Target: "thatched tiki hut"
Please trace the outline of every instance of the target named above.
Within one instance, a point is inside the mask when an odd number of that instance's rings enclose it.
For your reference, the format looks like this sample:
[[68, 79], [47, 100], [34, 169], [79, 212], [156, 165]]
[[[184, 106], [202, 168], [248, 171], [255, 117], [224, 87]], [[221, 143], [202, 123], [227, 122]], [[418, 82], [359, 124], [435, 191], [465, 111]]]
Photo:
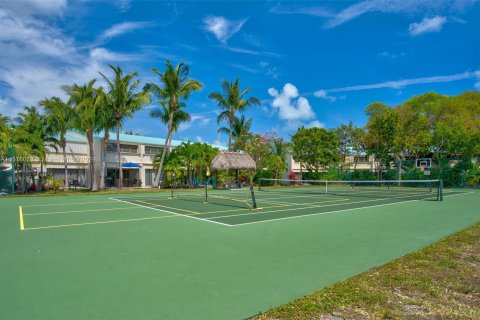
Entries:
[[221, 151], [217, 155], [211, 162], [211, 169], [216, 171], [223, 170], [227, 171], [232, 170], [236, 170], [236, 179], [238, 184], [238, 178], [239, 170], [251, 170], [252, 172], [250, 179], [250, 183], [252, 184], [253, 174], [256, 169], [256, 162], [247, 154], [242, 152]]

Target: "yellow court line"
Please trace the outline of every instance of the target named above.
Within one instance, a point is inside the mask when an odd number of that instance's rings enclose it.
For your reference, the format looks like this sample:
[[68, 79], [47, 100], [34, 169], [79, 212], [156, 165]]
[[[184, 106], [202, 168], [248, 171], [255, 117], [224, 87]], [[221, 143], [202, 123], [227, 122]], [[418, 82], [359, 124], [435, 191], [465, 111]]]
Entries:
[[49, 212], [33, 213], [23, 214], [26, 216], [47, 215], [55, 214], [70, 213], [76, 213], [91, 212], [104, 211], [121, 210], [134, 209], [139, 207], [132, 206], [132, 207], [113, 208], [101, 209], [91, 209], [83, 210], [65, 211]]
[[23, 211], [22, 206], [19, 206], [19, 213], [20, 225], [20, 229], [21, 231], [25, 230], [24, 226], [23, 215]]
[[38, 227], [32, 227], [24, 229], [26, 230], [32, 230], [47, 229], [56, 228], [67, 227], [78, 226], [89, 225], [104, 224], [122, 222], [137, 221], [146, 220], [159, 219], [168, 218], [179, 217], [181, 216], [174, 215], [170, 215], [168, 216], [159, 216], [140, 218], [129, 219], [115, 220], [106, 221], [94, 222], [79, 223], [73, 224], [57, 225]]

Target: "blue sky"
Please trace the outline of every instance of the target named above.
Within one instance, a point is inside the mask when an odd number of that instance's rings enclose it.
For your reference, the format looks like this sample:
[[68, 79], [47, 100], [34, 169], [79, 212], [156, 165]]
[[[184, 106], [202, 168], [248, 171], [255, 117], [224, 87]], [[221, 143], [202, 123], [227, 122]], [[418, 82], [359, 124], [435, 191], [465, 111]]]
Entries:
[[[13, 115], [26, 105], [33, 105], [45, 97], [64, 96], [59, 88], [63, 84], [82, 84], [94, 77], [99, 79], [98, 70], [109, 74], [108, 63], [119, 65], [127, 72], [137, 71], [143, 83], [157, 81], [150, 69], [154, 66], [162, 71], [166, 58], [176, 64], [181, 61], [191, 65], [191, 77], [203, 82], [203, 91], [191, 95], [186, 108], [192, 115], [192, 121], [182, 126], [174, 138], [226, 143], [227, 137], [217, 135], [216, 105], [206, 97], [211, 91], [219, 91], [221, 79], [233, 80], [239, 76], [242, 87], [251, 87], [251, 93], [262, 100], [262, 106], [252, 108], [245, 114], [253, 119], [253, 132], [275, 130], [285, 137], [294, 132], [299, 125], [333, 127], [352, 120], [359, 125], [365, 125], [364, 109], [370, 102], [379, 101], [394, 106], [417, 94], [432, 91], [452, 95], [468, 90], [480, 90], [480, 4], [476, 1], [412, 0], [392, 1], [378, 0], [354, 1], [218, 1], [214, 2], [120, 1], [21, 0], [17, 1], [0, 1], [0, 113]], [[126, 123], [124, 129], [151, 136], [164, 137], [166, 128], [156, 120], [148, 117], [149, 106]]]

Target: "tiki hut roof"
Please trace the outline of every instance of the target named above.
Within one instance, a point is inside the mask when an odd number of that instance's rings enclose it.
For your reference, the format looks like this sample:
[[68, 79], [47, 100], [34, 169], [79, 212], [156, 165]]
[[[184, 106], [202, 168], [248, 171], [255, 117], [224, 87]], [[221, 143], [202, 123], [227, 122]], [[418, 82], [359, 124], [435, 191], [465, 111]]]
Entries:
[[254, 160], [247, 154], [242, 152], [238, 152], [220, 151], [211, 163], [211, 168], [217, 170], [242, 169], [249, 169], [256, 170], [256, 164]]

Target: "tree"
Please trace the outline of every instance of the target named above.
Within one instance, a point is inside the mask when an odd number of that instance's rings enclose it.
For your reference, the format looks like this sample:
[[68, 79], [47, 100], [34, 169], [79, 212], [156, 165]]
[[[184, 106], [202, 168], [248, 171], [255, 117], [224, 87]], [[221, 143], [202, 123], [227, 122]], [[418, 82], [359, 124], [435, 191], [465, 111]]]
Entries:
[[98, 111], [98, 105], [100, 104], [101, 98], [98, 94], [98, 90], [93, 87], [97, 80], [94, 79], [83, 85], [82, 86], [75, 84], [71, 86], [64, 86], [63, 89], [70, 96], [68, 103], [73, 105], [75, 108], [75, 112], [77, 115], [75, 127], [85, 133], [89, 149], [89, 159], [90, 181], [90, 188], [93, 192], [98, 190], [95, 172], [95, 160], [93, 144], [93, 134], [99, 130]]
[[[163, 164], [166, 155], [169, 151], [171, 147], [171, 141], [173, 133], [176, 129], [174, 121], [176, 116], [181, 114], [180, 110], [185, 107], [185, 102], [192, 92], [200, 90], [203, 86], [197, 80], [189, 79], [190, 71], [188, 65], [181, 63], [175, 67], [172, 66], [169, 60], [166, 60], [166, 71], [163, 73], [154, 68], [150, 71], [159, 76], [160, 84], [148, 83], [144, 86], [144, 90], [156, 97], [161, 102], [166, 102], [162, 106], [164, 115], [168, 115], [167, 130], [167, 135], [159, 164], [157, 173], [154, 184], [161, 187], [161, 176]], [[183, 113], [183, 118], [186, 119], [186, 113]]]
[[293, 150], [293, 158], [297, 161], [301, 162], [310, 172], [319, 172], [322, 168], [324, 169], [339, 160], [340, 157], [338, 149], [339, 142], [333, 132], [322, 128], [318, 128], [299, 128], [297, 132], [292, 136]]
[[356, 127], [351, 120], [347, 125], [343, 124], [333, 130], [337, 139], [339, 143], [339, 152], [342, 158], [340, 168], [343, 172], [343, 167], [346, 162], [346, 157], [350, 154], [352, 150], [353, 140], [354, 139], [353, 134]]
[[[233, 124], [232, 130], [233, 150], [241, 150], [244, 144], [246, 135], [249, 131], [252, 123], [252, 119], [246, 119], [244, 115], [239, 118], [235, 117]], [[218, 132], [229, 134], [230, 132], [229, 128], [225, 127], [218, 128]]]
[[123, 177], [120, 147], [120, 130], [125, 120], [133, 117], [134, 112], [141, 110], [145, 104], [149, 103], [149, 95], [144, 91], [137, 92], [140, 84], [140, 80], [135, 78], [139, 75], [135, 72], [124, 75], [122, 69], [118, 66], [109, 65], [115, 75], [110, 79], [100, 72], [100, 75], [104, 78], [107, 83], [109, 100], [109, 104], [113, 110], [116, 124], [116, 137], [119, 177], [119, 188], [122, 188], [123, 184]]
[[261, 103], [259, 99], [255, 97], [245, 98], [251, 88], [248, 88], [242, 91], [239, 84], [239, 77], [233, 82], [229, 82], [223, 79], [222, 82], [223, 94], [219, 92], [214, 92], [209, 95], [209, 98], [216, 101], [218, 108], [223, 111], [217, 116], [217, 122], [219, 123], [223, 120], [227, 120], [229, 124], [229, 151], [232, 147], [233, 129], [236, 112], [242, 112], [252, 105], [260, 105]]
[[[49, 149], [57, 150], [59, 142], [56, 138], [54, 128], [48, 125], [46, 116], [42, 115], [35, 106], [24, 108], [25, 112], [19, 113], [16, 121], [19, 125], [16, 131], [15, 140], [18, 144], [28, 145], [32, 156], [36, 156], [40, 162], [40, 170], [38, 188], [41, 192], [43, 188], [44, 166], [46, 162], [46, 156]], [[33, 175], [31, 180], [35, 181]]]
[[52, 97], [49, 99], [43, 99], [40, 103], [45, 109], [46, 122], [53, 132], [59, 133], [60, 137], [59, 144], [62, 149], [64, 165], [64, 188], [67, 192], [69, 187], [68, 180], [68, 161], [66, 153], [66, 146], [67, 142], [65, 137], [67, 130], [71, 129], [75, 121], [75, 114], [72, 107], [57, 97]]
[[6, 151], [6, 150], [10, 148], [11, 132], [11, 128], [9, 124], [10, 120], [9, 116], [4, 116], [0, 114], [0, 159], [2, 158]]
[[[374, 155], [376, 159], [380, 161], [380, 164], [387, 164], [394, 158], [394, 140], [397, 133], [398, 114], [394, 109], [376, 101], [368, 106], [367, 105], [366, 114], [370, 117], [366, 126], [367, 132], [365, 136], [365, 142], [368, 154]], [[382, 166], [378, 166], [378, 175], [381, 179]]]
[[102, 138], [103, 145], [101, 172], [99, 187], [101, 189], [105, 188], [106, 159], [107, 152], [110, 142], [110, 131], [116, 126], [117, 122], [115, 110], [112, 105], [111, 97], [105, 93], [102, 87], [99, 87], [97, 90], [98, 101], [96, 110], [97, 114], [97, 122], [99, 129], [103, 131], [103, 140]]

